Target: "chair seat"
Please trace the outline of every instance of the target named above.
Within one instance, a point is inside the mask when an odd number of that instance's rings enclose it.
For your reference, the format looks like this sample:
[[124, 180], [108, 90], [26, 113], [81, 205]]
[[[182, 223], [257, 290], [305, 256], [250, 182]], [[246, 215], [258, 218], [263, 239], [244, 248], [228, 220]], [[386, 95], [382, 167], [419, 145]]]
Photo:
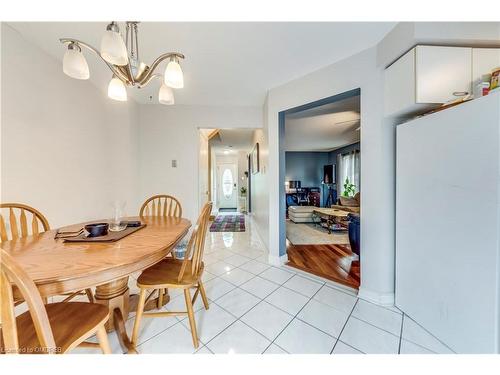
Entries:
[[169, 258], [165, 258], [160, 262], [150, 267], [143, 271], [137, 280], [137, 286], [144, 288], [188, 288], [197, 283], [200, 275], [202, 274], [204, 266], [202, 261], [200, 273], [197, 275], [192, 275], [191, 268], [191, 261], [187, 261], [187, 266], [181, 281], [178, 281], [178, 277], [184, 260]]
[[[45, 305], [48, 317], [53, 334], [56, 347], [60, 349], [60, 353], [64, 353], [78, 345], [82, 341], [91, 336], [91, 333], [107, 320], [109, 313], [108, 308], [103, 305], [80, 302], [68, 302], [64, 303], [55, 303]], [[16, 318], [18, 333], [20, 353], [33, 354], [42, 354], [42, 349], [38, 340], [31, 316], [29, 311], [22, 314]]]

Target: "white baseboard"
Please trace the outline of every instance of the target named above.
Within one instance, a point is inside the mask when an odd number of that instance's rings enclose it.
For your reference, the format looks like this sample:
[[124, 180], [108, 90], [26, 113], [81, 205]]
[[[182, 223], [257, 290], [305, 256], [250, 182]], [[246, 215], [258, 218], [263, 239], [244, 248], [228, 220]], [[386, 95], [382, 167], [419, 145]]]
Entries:
[[285, 254], [281, 256], [277, 256], [269, 254], [268, 261], [271, 265], [278, 266], [278, 267], [284, 265], [287, 261], [288, 263], [288, 256], [289, 255]]
[[395, 297], [394, 293], [380, 293], [368, 290], [360, 287], [358, 294], [358, 298], [374, 303], [380, 305], [389, 307], [394, 306], [395, 302]]

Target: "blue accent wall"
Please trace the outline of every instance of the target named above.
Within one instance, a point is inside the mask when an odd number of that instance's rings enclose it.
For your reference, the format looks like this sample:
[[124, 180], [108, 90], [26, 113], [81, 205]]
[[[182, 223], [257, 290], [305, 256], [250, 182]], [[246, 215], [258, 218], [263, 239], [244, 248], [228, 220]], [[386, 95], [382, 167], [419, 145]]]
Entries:
[[285, 152], [285, 181], [296, 180], [301, 181], [301, 187], [319, 187], [321, 190], [321, 206], [324, 205], [325, 198], [323, 192], [323, 187], [321, 183], [323, 178], [323, 166], [329, 164], [329, 152]]

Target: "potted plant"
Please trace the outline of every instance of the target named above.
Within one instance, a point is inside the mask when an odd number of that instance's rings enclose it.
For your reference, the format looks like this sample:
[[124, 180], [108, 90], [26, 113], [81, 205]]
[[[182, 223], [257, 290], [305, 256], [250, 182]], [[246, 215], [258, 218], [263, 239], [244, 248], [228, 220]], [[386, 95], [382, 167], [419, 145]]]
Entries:
[[347, 176], [346, 178], [343, 186], [344, 188], [344, 190], [342, 195], [345, 197], [354, 197], [356, 190], [356, 186], [350, 182], [349, 178]]
[[241, 196], [244, 197], [246, 196], [247, 191], [246, 187], [241, 187], [240, 190]]

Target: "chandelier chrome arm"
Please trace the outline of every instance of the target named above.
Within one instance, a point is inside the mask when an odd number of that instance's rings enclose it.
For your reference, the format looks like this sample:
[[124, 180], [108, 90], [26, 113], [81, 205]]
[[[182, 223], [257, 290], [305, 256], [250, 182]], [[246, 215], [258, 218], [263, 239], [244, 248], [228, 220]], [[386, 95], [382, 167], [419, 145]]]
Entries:
[[108, 67], [112, 72], [115, 75], [123, 81], [129, 84], [134, 84], [127, 76], [115, 66], [107, 62], [101, 55], [97, 49], [86, 43], [76, 39], [68, 38], [60, 38], [60, 43], [67, 44], [74, 43], [81, 47], [84, 47], [99, 57]]
[[177, 52], [168, 52], [161, 55], [152, 63], [150, 67], [146, 66], [144, 71], [137, 78], [136, 76], [136, 81], [142, 86], [144, 86], [151, 81], [152, 75], [156, 73], [153, 73], [160, 63], [169, 58], [175, 57], [178, 58], [183, 59], [186, 57], [182, 54]]
[[159, 73], [155, 73], [155, 74], [148, 75], [148, 77], [142, 82], [137, 86], [140, 88], [144, 87], [147, 85], [155, 78], [159, 78], [161, 80], [163, 79], [163, 75]]
[[141, 86], [145, 86], [156, 76], [162, 76], [154, 73], [159, 64], [165, 60], [174, 57], [180, 59], [186, 58], [183, 54], [176, 52], [168, 52], [161, 55], [152, 63], [150, 67], [144, 65], [144, 69], [138, 73], [136, 77], [133, 76], [131, 69], [130, 63], [125, 66], [116, 66], [109, 63], [103, 58], [97, 49], [86, 43], [76, 39], [68, 38], [60, 38], [60, 43], [67, 44], [74, 43], [89, 50], [99, 57], [118, 78], [124, 82], [132, 86], [136, 84]]

